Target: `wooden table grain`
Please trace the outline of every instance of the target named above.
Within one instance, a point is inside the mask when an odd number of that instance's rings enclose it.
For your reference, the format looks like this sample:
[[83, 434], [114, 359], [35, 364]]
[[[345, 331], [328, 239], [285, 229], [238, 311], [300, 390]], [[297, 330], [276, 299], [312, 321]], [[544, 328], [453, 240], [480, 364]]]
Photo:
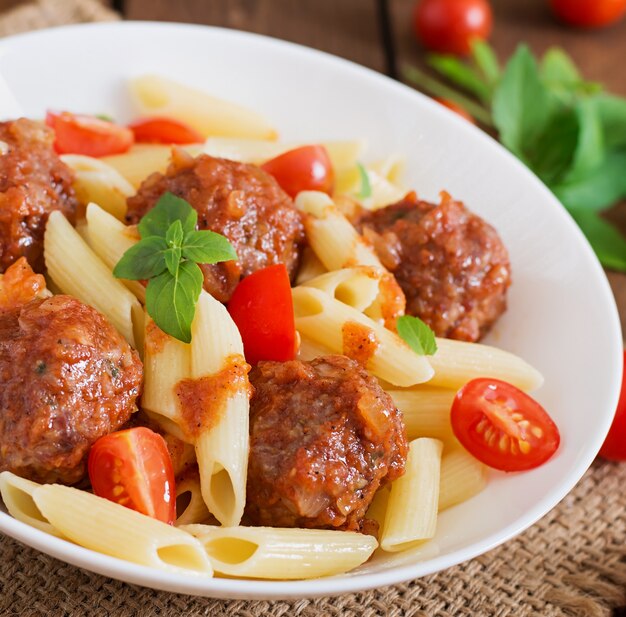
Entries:
[[[386, 38], [381, 11], [383, 0], [177, 0], [120, 0], [112, 2], [127, 18], [196, 23], [232, 28], [269, 35], [329, 52], [382, 72], [399, 72], [404, 64], [411, 63], [423, 66], [425, 52], [414, 39], [411, 28], [412, 11], [415, 0], [387, 0], [389, 25]], [[586, 78], [603, 83], [607, 89], [621, 95], [626, 95], [626, 19], [611, 27], [590, 31], [571, 28], [559, 24], [549, 12], [547, 0], [492, 0], [495, 16], [495, 26], [491, 41], [500, 59], [505, 61], [520, 42], [527, 42], [535, 53], [542, 53], [552, 45], [562, 46], [572, 56]], [[623, 332], [626, 336], [626, 275], [607, 271], [620, 311]], [[609, 216], [626, 234], [626, 202], [613, 209]]]

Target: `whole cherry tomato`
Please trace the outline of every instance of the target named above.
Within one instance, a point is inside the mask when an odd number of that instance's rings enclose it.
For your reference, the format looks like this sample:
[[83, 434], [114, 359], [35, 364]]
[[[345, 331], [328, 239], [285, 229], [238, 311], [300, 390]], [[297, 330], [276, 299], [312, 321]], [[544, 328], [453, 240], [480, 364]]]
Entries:
[[622, 381], [621, 392], [615, 415], [611, 426], [609, 432], [601, 449], [599, 455], [609, 460], [622, 461], [626, 460], [626, 349], [624, 355], [624, 365]]
[[550, 0], [550, 6], [557, 17], [566, 23], [581, 27], [587, 27], [589, 28], [600, 27], [611, 24], [619, 20], [626, 12], [626, 0]]
[[464, 55], [469, 53], [472, 39], [487, 39], [491, 33], [493, 19], [491, 7], [487, 0], [420, 0], [416, 5], [414, 10], [413, 21], [414, 30], [417, 37], [427, 49], [438, 52]]

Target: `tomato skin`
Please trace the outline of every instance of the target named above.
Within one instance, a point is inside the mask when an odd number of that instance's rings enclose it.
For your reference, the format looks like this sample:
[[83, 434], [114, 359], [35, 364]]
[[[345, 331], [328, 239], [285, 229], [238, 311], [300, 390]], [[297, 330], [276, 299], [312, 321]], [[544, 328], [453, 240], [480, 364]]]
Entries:
[[262, 360], [286, 361], [294, 359], [296, 351], [296, 340], [295, 321], [289, 276], [285, 264], [277, 264], [257, 271], [242, 280], [235, 290], [227, 306], [229, 313], [238, 327], [242, 337], [246, 361], [251, 364], [255, 364]]
[[626, 0], [550, 0], [550, 5], [554, 13], [561, 21], [575, 26], [592, 28], [605, 26], [617, 22], [626, 12]]
[[322, 146], [312, 145], [297, 148], [284, 153], [264, 163], [261, 167], [276, 179], [283, 190], [293, 198], [301, 191], [308, 190], [320, 191], [331, 194], [334, 184], [334, 174], [332, 164], [326, 149]]
[[92, 445], [88, 459], [88, 471], [94, 494], [172, 525], [176, 517], [176, 498], [173, 466], [164, 438], [146, 427], [136, 427], [108, 434], [100, 438]]
[[126, 152], [134, 144], [134, 136], [130, 129], [91, 116], [75, 114], [68, 112], [57, 113], [49, 111], [46, 116], [46, 124], [55, 130], [56, 139], [54, 146], [57, 153], [62, 154], [78, 154], [95, 157], [99, 157]]
[[186, 124], [180, 121], [164, 117], [150, 117], [140, 119], [133, 122], [127, 127], [133, 131], [135, 142], [140, 143], [185, 144], [196, 143], [202, 143], [204, 139], [201, 134]]
[[438, 98], [434, 98], [437, 102], [459, 115], [472, 124], [476, 124], [474, 119], [467, 111], [457, 104], [452, 101], [446, 99]]
[[419, 0], [415, 7], [413, 15], [413, 27], [416, 36], [426, 48], [435, 52], [462, 55], [468, 55], [471, 50], [470, 44], [473, 38], [486, 39], [491, 35], [493, 19], [492, 10], [488, 0]]
[[[479, 378], [469, 382], [459, 390], [453, 402], [451, 410], [451, 421], [454, 434], [464, 447], [479, 460], [490, 467], [504, 471], [521, 471], [535, 468], [548, 460], [559, 447], [560, 435], [556, 425], [540, 404], [528, 395], [511, 384], [493, 378]], [[520, 440], [526, 445], [524, 454], [520, 448]]]
[[624, 352], [624, 364], [620, 396], [615, 415], [608, 434], [598, 455], [608, 460], [619, 461], [626, 461], [626, 349]]

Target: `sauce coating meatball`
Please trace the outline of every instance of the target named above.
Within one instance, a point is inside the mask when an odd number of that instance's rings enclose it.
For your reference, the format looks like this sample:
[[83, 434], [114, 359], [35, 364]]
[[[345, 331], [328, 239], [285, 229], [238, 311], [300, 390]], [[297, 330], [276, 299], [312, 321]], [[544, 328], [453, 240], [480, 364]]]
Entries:
[[175, 148], [167, 174], [154, 173], [143, 182], [136, 195], [128, 199], [127, 222], [135, 223], [154, 206], [160, 197], [168, 191], [188, 201], [198, 211], [198, 228], [224, 234], [233, 245], [239, 257], [238, 261], [202, 266], [205, 289], [221, 302], [227, 301], [241, 278], [269, 265], [284, 263], [293, 278], [298, 265], [300, 248], [304, 240], [304, 231], [300, 213], [295, 208], [291, 199], [271, 176], [256, 166], [202, 155], [194, 159], [182, 150]]
[[44, 300], [38, 299], [20, 307], [0, 312], [0, 471], [9, 470], [20, 476], [44, 482], [77, 483], [85, 474], [87, 453], [96, 439], [121, 427], [136, 409], [136, 400], [141, 391], [142, 365], [137, 354], [105, 318], [94, 309], [69, 296], [58, 295]]
[[60, 159], [53, 150], [54, 134], [52, 130], [40, 123], [26, 119], [20, 119], [0, 124], [0, 273], [5, 270], [20, 257], [24, 256], [36, 271], [42, 272], [44, 268], [43, 255], [43, 237], [48, 216], [53, 210], [60, 210], [73, 224], [77, 202], [72, 186], [73, 173]]
[[403, 474], [407, 451], [406, 435], [400, 412], [375, 380], [355, 362], [344, 356], [325, 356], [309, 362], [261, 362], [250, 372], [250, 380], [255, 389], [250, 408], [250, 451], [248, 473], [246, 515], [252, 524], [283, 527], [336, 528], [351, 530], [365, 530], [369, 522], [364, 519], [365, 513], [380, 485]]
[[356, 224], [372, 242], [383, 264], [393, 272], [406, 297], [406, 313], [419, 317], [433, 329], [436, 335], [466, 341], [478, 341], [506, 308], [506, 293], [511, 281], [508, 252], [494, 228], [444, 192], [439, 205], [418, 200], [413, 192], [401, 201], [381, 209], [363, 214]]

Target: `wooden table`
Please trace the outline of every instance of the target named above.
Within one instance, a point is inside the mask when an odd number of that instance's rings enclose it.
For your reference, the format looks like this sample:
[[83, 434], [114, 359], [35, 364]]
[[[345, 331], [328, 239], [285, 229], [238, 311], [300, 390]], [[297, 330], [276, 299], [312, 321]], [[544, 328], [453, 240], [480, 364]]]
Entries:
[[[189, 22], [227, 27], [259, 33], [295, 42], [332, 53], [393, 76], [397, 75], [401, 66], [406, 63], [423, 64], [424, 50], [415, 42], [411, 28], [411, 15], [415, 0], [388, 0], [388, 30], [384, 28], [385, 16], [381, 10], [383, 2], [378, 0], [175, 0], [117, 0], [112, 3], [129, 19]], [[568, 51], [588, 79], [604, 83], [609, 90], [626, 96], [626, 19], [614, 26], [596, 31], [583, 31], [562, 26], [552, 17], [547, 7], [547, 0], [491, 0], [495, 13], [495, 27], [491, 42], [502, 60], [506, 59], [520, 42], [527, 41], [535, 52], [541, 53], [553, 45], [560, 45]], [[626, 334], [626, 275], [608, 272], [608, 276], [616, 296], [622, 319], [622, 330]], [[626, 203], [611, 211], [610, 217], [626, 232]]]

